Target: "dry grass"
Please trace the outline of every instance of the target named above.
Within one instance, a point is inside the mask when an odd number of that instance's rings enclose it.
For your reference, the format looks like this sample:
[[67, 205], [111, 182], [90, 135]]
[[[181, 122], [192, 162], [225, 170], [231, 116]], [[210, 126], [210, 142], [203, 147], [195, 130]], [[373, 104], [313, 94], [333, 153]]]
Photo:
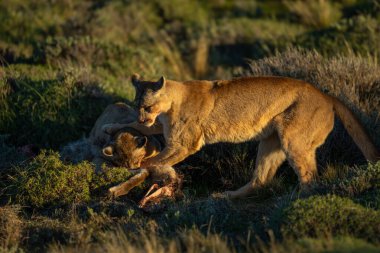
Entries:
[[194, 55], [194, 71], [195, 77], [199, 79], [203, 77], [207, 72], [208, 68], [208, 62], [209, 46], [209, 42], [205, 35], [203, 35], [198, 39], [195, 52]]
[[375, 59], [352, 55], [350, 56], [338, 56], [330, 58], [325, 58], [314, 51], [307, 51], [291, 48], [284, 52], [275, 56], [256, 61], [250, 62], [250, 71], [252, 76], [269, 75], [286, 76], [304, 80], [313, 84], [320, 88], [320, 89], [343, 99], [367, 114], [374, 113], [380, 115], [380, 68]]
[[180, 232], [177, 238], [169, 239], [160, 238], [158, 234], [152, 231], [150, 233], [142, 232], [136, 235], [136, 238], [128, 238], [121, 228], [119, 230], [107, 232], [101, 242], [92, 245], [88, 244], [78, 247], [69, 247], [56, 244], [52, 244], [49, 251], [53, 253], [68, 252], [82, 252], [87, 253], [91, 252], [120, 253], [124, 252], [129, 253], [175, 253], [186, 252], [190, 253], [207, 252], [213, 253], [224, 252], [228, 253], [237, 252], [228, 246], [226, 240], [220, 235], [210, 233], [206, 235], [202, 234], [199, 230], [194, 229]]
[[321, 28], [326, 27], [334, 23], [340, 19], [342, 14], [339, 7], [337, 3], [333, 3], [332, 1], [328, 0], [315, 0], [311, 1], [303, 0], [297, 0], [295, 1], [286, 1], [284, 2], [289, 11], [294, 14], [298, 16], [301, 22], [307, 25], [312, 26], [317, 28]]
[[21, 239], [22, 225], [22, 221], [18, 214], [20, 211], [20, 206], [4, 206], [0, 208], [0, 251], [17, 247], [19, 244]]

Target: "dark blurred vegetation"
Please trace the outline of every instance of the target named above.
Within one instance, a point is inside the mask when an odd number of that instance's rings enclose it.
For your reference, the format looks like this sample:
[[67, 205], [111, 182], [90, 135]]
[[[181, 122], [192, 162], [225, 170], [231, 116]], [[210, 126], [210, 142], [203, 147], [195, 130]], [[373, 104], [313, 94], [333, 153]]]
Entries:
[[[92, 173], [93, 165], [85, 162], [75, 165], [65, 164], [60, 161], [56, 150], [88, 134], [96, 119], [109, 103], [133, 99], [134, 93], [129, 77], [136, 72], [148, 79], [157, 79], [162, 75], [170, 79], [225, 79], [243, 75], [280, 75], [306, 80], [325, 92], [338, 97], [354, 111], [378, 146], [380, 133], [380, 0], [268, 0], [96, 0], [90, 1], [60, 0], [0, 0], [0, 252], [44, 251], [61, 252], [231, 252], [239, 251], [258, 252], [379, 252], [380, 165], [368, 165], [339, 122], [318, 155], [320, 178], [308, 193], [299, 191], [296, 177], [287, 164], [283, 165], [273, 182], [255, 192], [251, 198], [234, 202], [207, 197], [214, 191], [237, 188], [249, 180], [255, 163], [256, 143], [215, 145], [207, 147], [178, 166], [185, 175], [185, 199], [176, 203], [169, 203], [164, 213], [144, 214], [132, 200], [107, 201], [101, 197], [110, 183], [115, 184], [129, 175], [118, 168], [100, 178]], [[40, 149], [47, 149], [34, 158]]]

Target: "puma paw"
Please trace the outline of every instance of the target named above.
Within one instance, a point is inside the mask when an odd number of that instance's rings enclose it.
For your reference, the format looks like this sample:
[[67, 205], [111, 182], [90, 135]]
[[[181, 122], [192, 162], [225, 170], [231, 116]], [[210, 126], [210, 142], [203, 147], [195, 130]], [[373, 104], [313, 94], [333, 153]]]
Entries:
[[108, 196], [112, 199], [114, 199], [124, 194], [122, 192], [120, 188], [121, 187], [115, 186], [108, 189]]

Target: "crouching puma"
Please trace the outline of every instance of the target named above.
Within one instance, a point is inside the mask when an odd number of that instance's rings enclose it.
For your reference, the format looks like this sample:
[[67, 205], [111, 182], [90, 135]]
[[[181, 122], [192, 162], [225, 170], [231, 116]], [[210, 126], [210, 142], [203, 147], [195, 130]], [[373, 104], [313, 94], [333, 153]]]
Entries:
[[77, 163], [86, 160], [94, 163], [97, 173], [101, 172], [102, 163], [103, 164], [111, 165], [108, 160], [104, 158], [102, 151], [103, 147], [110, 141], [111, 137], [110, 135], [104, 132], [104, 127], [110, 124], [115, 124], [130, 123], [137, 120], [137, 112], [131, 107], [124, 103], [116, 103], [107, 106], [103, 113], [99, 116], [89, 134], [88, 138], [83, 138], [77, 141], [69, 143], [61, 151], [61, 156], [63, 160], [70, 162]]
[[[124, 103], [117, 103], [108, 106], [99, 117], [91, 131], [88, 138], [83, 138], [78, 141], [73, 142], [64, 147], [61, 153], [61, 157], [66, 161], [75, 163], [87, 160], [94, 164], [98, 173], [102, 173], [102, 167], [105, 163], [108, 167], [117, 166], [122, 166], [129, 170], [139, 167], [142, 160], [156, 155], [161, 151], [163, 144], [158, 141], [159, 136], [146, 136], [132, 128], [123, 128], [117, 127], [137, 120], [137, 112], [131, 107]], [[140, 203], [141, 207], [145, 207], [150, 204], [158, 203], [165, 198], [175, 198], [181, 194], [181, 178], [171, 166], [165, 166], [160, 168], [154, 167], [147, 169], [135, 170], [136, 174], [125, 182], [109, 189], [109, 193], [114, 197], [118, 197], [127, 194], [131, 189], [145, 181], [148, 177], [153, 184], [151, 189]], [[142, 128], [145, 135], [150, 135], [152, 130], [160, 134], [161, 127], [157, 125], [157, 128]], [[158, 189], [154, 193], [153, 189]], [[115, 131], [116, 127], [119, 130]]]
[[109, 194], [113, 197], [118, 197], [127, 194], [133, 188], [144, 182], [149, 175], [153, 184], [145, 196], [140, 202], [139, 206], [143, 208], [148, 205], [157, 204], [163, 199], [169, 198], [174, 199], [182, 194], [180, 190], [182, 183], [182, 179], [171, 166], [161, 166], [157, 167], [153, 166], [146, 168], [140, 168], [140, 164], [145, 160], [155, 156], [161, 152], [164, 144], [159, 141], [160, 137], [143, 135], [135, 129], [126, 127], [119, 129], [115, 128], [115, 124], [105, 126], [104, 131], [112, 136], [108, 144], [104, 147], [102, 151], [105, 158], [116, 165], [128, 168], [137, 173], [133, 177], [122, 183], [109, 189]]
[[138, 119], [141, 124], [133, 123], [128, 125], [137, 129], [149, 127], [158, 122], [162, 125], [162, 129], [166, 142], [166, 146], [159, 154], [144, 161], [141, 166], [145, 168], [152, 166], [171, 166], [183, 160], [188, 156], [198, 151], [206, 144], [221, 142], [227, 142], [238, 143], [254, 139], [260, 141], [253, 178], [249, 183], [237, 190], [226, 192], [225, 195], [232, 198], [245, 196], [252, 192], [255, 187], [266, 183], [273, 178], [278, 168], [286, 158], [297, 174], [301, 184], [308, 184], [316, 174], [316, 149], [325, 142], [326, 138], [333, 128], [335, 114], [340, 118], [348, 132], [363, 153], [366, 159], [373, 162], [379, 160], [380, 154], [361, 125], [350, 110], [337, 99], [323, 93], [311, 85], [303, 81], [282, 77], [246, 77], [230, 80], [208, 81], [188, 81], [182, 82], [167, 80], [163, 77], [154, 82], [140, 80], [138, 75], [134, 75], [131, 80], [136, 90], [135, 102], [138, 107]]

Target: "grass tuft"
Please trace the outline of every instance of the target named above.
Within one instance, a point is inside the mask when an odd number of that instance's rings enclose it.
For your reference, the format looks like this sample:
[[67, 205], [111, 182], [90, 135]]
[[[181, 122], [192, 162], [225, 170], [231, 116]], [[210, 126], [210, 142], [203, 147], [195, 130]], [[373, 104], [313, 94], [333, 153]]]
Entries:
[[40, 208], [50, 206], [60, 206], [69, 204], [89, 201], [92, 197], [101, 195], [105, 196], [108, 188], [111, 186], [126, 180], [133, 174], [124, 168], [118, 168], [106, 169], [102, 174], [95, 174], [93, 165], [85, 161], [75, 165], [69, 164], [63, 164], [58, 153], [51, 151], [42, 151], [40, 154], [27, 164], [15, 167], [13, 174], [9, 179], [10, 185], [7, 191], [12, 201], [18, 203], [36, 208]]
[[283, 225], [282, 229], [284, 236], [293, 236], [297, 238], [306, 236], [317, 237], [324, 237], [332, 234], [337, 235], [352, 235], [372, 242], [379, 243], [378, 235], [380, 231], [380, 212], [366, 208], [360, 205], [356, 204], [351, 200], [333, 195], [327, 195], [325, 196], [313, 196], [306, 199], [295, 200], [292, 204], [284, 210]]

